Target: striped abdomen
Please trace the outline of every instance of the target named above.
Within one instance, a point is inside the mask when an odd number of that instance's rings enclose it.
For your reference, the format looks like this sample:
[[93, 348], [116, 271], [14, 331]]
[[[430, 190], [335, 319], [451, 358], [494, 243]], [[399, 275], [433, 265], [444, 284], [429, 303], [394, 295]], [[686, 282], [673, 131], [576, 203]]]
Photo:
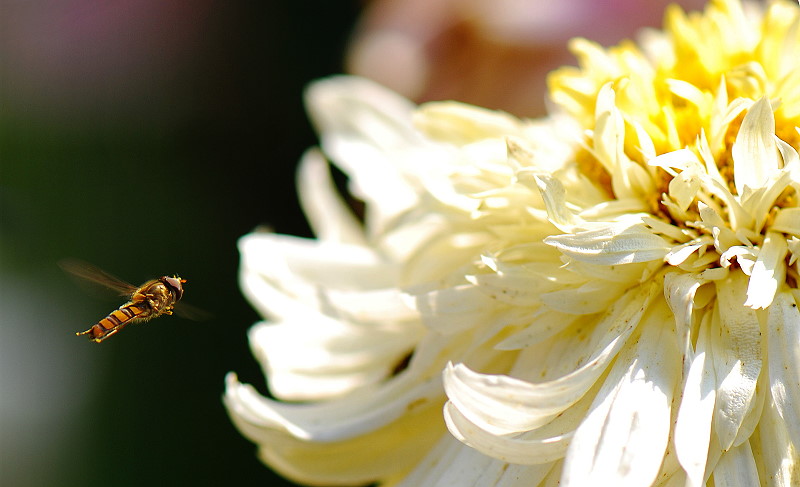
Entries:
[[136, 318], [142, 317], [146, 310], [146, 308], [136, 304], [129, 303], [116, 310], [84, 332], [77, 334], [80, 335], [89, 334], [93, 341], [99, 342], [122, 329], [123, 327]]

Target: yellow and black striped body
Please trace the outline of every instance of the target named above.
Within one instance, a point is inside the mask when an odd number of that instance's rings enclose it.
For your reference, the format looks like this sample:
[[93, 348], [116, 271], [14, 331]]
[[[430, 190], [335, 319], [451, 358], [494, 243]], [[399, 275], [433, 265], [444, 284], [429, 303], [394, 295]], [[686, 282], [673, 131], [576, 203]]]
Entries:
[[127, 303], [111, 313], [89, 329], [83, 332], [77, 333], [77, 335], [82, 335], [89, 334], [92, 341], [99, 342], [121, 330], [125, 326], [138, 318], [145, 313], [144, 307], [131, 303]]

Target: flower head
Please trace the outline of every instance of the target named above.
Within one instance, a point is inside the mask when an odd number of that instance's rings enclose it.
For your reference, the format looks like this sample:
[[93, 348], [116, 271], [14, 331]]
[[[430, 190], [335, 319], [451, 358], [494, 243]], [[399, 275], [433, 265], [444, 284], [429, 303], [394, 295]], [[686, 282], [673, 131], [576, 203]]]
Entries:
[[241, 239], [243, 289], [269, 320], [254, 327], [249, 337], [277, 400], [264, 398], [230, 374], [225, 400], [235, 424], [258, 445], [265, 461], [288, 476], [313, 484], [482, 485], [706, 485], [712, 475], [716, 485], [796, 485], [800, 480], [800, 296], [797, 286], [800, 244], [800, 9], [796, 3], [776, 1], [763, 8], [733, 0], [718, 0], [700, 15], [669, 9], [664, 32], [647, 32], [639, 46], [628, 42], [607, 51], [584, 39], [572, 42], [580, 67], [556, 70], [549, 79], [553, 110], [549, 117], [532, 121], [451, 102], [413, 106], [367, 81], [334, 77], [311, 86], [307, 103], [320, 132], [324, 154], [350, 177], [350, 192], [366, 204], [362, 223], [335, 189], [322, 154], [312, 149], [302, 161], [299, 182], [302, 201], [318, 239], [310, 240], [271, 234], [253, 234]]

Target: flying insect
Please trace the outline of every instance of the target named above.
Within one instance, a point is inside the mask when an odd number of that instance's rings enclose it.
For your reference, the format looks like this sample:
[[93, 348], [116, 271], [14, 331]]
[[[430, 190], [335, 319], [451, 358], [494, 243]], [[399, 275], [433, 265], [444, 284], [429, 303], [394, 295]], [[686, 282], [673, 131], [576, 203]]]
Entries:
[[[184, 291], [183, 284], [187, 281], [177, 276], [164, 276], [150, 280], [137, 287], [122, 280], [100, 269], [82, 261], [68, 260], [60, 262], [62, 269], [78, 277], [111, 289], [128, 298], [128, 302], [125, 303], [85, 331], [75, 333], [79, 336], [88, 334], [91, 341], [99, 343], [121, 331], [126, 326], [133, 323], [144, 322], [162, 315], [172, 315], [176, 305], [181, 300]], [[179, 309], [178, 313], [184, 315], [183, 310]]]

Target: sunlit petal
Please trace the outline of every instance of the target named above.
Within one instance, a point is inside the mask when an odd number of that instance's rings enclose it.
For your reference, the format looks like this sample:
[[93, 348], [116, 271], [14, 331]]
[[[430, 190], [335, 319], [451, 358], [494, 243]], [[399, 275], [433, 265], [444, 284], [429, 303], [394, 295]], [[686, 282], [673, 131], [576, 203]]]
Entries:
[[776, 298], [776, 302], [767, 310], [767, 337], [769, 345], [769, 356], [768, 361], [771, 392], [774, 399], [774, 406], [785, 422], [791, 440], [797, 449], [800, 443], [800, 313], [796, 299], [786, 292], [780, 292]]
[[641, 336], [635, 345], [623, 350], [611, 370], [587, 416], [576, 432], [568, 452], [562, 484], [569, 486], [598, 485], [640, 486], [652, 483], [656, 478], [669, 438], [672, 395], [680, 369], [676, 366], [680, 359], [671, 328], [663, 326], [669, 319], [669, 312], [664, 305], [655, 308], [642, 324]]
[[713, 361], [708, 355], [708, 335], [710, 326], [705, 325], [698, 340], [694, 356], [691, 362], [688, 375], [686, 380], [675, 429], [674, 438], [678, 460], [687, 473], [687, 486], [698, 487], [704, 485], [704, 476], [710, 440], [712, 420], [715, 402], [715, 372], [713, 368]]
[[755, 485], [759, 485], [759, 476], [749, 441], [739, 445], [723, 453], [714, 470], [714, 485], [722, 487], [733, 487]]

